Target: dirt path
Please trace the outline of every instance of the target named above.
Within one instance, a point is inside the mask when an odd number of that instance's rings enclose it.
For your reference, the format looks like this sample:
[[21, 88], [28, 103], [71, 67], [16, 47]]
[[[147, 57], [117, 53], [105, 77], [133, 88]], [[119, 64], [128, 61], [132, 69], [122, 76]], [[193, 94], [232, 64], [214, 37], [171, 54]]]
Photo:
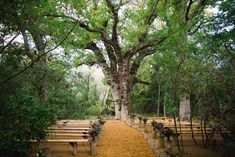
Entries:
[[97, 157], [155, 157], [147, 142], [146, 142], [144, 138], [138, 131], [123, 124], [118, 121], [108, 121], [104, 126], [102, 131], [97, 149]]

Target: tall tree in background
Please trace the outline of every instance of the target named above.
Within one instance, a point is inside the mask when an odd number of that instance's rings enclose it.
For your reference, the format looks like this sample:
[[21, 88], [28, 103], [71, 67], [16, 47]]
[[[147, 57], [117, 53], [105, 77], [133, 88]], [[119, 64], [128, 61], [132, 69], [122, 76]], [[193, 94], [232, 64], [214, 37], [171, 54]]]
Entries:
[[[187, 74], [183, 74], [180, 69], [183, 68], [184, 63], [187, 58], [187, 53], [189, 53], [188, 44], [188, 39], [192, 29], [195, 29], [195, 26], [200, 22], [200, 18], [204, 17], [203, 10], [208, 3], [208, 1], [202, 0], [195, 1], [189, 0], [191, 1], [183, 0], [176, 0], [174, 1], [173, 2], [173, 7], [175, 11], [175, 13], [170, 21], [171, 24], [169, 24], [173, 33], [174, 30], [175, 34], [173, 36], [173, 40], [175, 40], [176, 45], [175, 43], [174, 49], [177, 53], [178, 57], [178, 62], [177, 67], [174, 78], [173, 87], [174, 94], [173, 97], [173, 102], [175, 106], [178, 106], [177, 95], [178, 89], [177, 89], [179, 86], [180, 90], [180, 99], [179, 114], [180, 118], [189, 120], [190, 116], [190, 100], [189, 91], [187, 91], [187, 85], [183, 86], [182, 87], [182, 83], [186, 80], [187, 80]], [[171, 23], [175, 21], [177, 21], [175, 23]]]

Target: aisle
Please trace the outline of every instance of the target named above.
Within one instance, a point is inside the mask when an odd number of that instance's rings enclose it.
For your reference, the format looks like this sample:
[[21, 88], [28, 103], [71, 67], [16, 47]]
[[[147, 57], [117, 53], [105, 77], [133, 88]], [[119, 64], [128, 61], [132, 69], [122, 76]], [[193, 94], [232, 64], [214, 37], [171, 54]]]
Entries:
[[97, 149], [97, 156], [100, 157], [155, 157], [155, 156], [147, 143], [142, 135], [136, 130], [132, 128], [125, 125], [118, 121], [108, 121], [104, 126], [102, 131]]

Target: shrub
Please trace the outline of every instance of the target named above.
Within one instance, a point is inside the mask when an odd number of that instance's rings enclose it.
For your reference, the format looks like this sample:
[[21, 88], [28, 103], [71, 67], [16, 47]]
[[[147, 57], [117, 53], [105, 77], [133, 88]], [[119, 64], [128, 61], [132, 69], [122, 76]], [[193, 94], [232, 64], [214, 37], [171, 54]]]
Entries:
[[95, 139], [95, 137], [99, 135], [101, 131], [101, 124], [98, 122], [96, 122], [91, 125], [92, 127], [89, 131], [89, 135], [91, 136], [94, 141]]
[[165, 137], [169, 138], [169, 137], [174, 135], [174, 134], [173, 130], [169, 128], [164, 128], [166, 129], [163, 129], [162, 133]]
[[54, 121], [54, 117], [50, 110], [36, 98], [32, 96], [26, 95], [18, 94], [18, 96], [12, 96], [8, 98], [6, 102], [2, 105], [0, 119], [0, 138], [2, 139], [0, 145], [0, 156], [14, 157], [15, 156], [21, 157], [22, 156], [26, 156], [28, 152], [32, 149], [30, 141], [34, 139], [40, 141], [44, 139], [47, 136], [46, 129]]
[[144, 117], [143, 120], [144, 124], [146, 124], [148, 120], [148, 118]]
[[165, 128], [164, 127], [163, 123], [157, 123], [156, 129], [159, 129], [157, 130], [161, 131]]
[[142, 116], [138, 116], [139, 121], [141, 122], [143, 118]]
[[106, 121], [104, 119], [100, 119], [98, 120], [99, 124], [104, 125]]
[[154, 131], [157, 130], [158, 125], [158, 121], [157, 123], [154, 119], [151, 123], [152, 127], [153, 127]]

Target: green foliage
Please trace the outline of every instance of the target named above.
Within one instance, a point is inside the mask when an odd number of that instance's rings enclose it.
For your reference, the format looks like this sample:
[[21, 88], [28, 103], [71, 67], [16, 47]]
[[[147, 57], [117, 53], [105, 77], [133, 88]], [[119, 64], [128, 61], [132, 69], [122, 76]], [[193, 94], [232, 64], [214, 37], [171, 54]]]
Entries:
[[8, 154], [8, 156], [25, 156], [30, 149], [31, 149], [31, 145], [30, 140], [34, 139], [39, 141], [44, 139], [47, 135], [45, 131], [48, 126], [54, 122], [53, 112], [48, 108], [41, 103], [39, 99], [29, 95], [20, 93], [17, 93], [17, 95], [9, 97], [5, 102], [5, 103], [1, 105], [0, 132], [1, 139], [3, 139], [0, 144], [1, 149], [0, 154], [2, 156]]
[[102, 125], [104, 125], [106, 121], [103, 119], [99, 119], [99, 123]]
[[75, 95], [76, 105], [77, 107], [76, 112], [71, 113], [72, 118], [78, 118], [82, 119], [88, 117], [89, 115], [91, 116], [95, 116], [99, 114], [104, 107], [102, 105], [99, 98], [101, 96], [100, 95], [93, 77], [92, 78], [91, 74], [84, 74], [76, 73], [73, 75], [68, 76], [69, 79], [71, 79], [71, 83], [73, 83], [73, 87], [72, 90]]

